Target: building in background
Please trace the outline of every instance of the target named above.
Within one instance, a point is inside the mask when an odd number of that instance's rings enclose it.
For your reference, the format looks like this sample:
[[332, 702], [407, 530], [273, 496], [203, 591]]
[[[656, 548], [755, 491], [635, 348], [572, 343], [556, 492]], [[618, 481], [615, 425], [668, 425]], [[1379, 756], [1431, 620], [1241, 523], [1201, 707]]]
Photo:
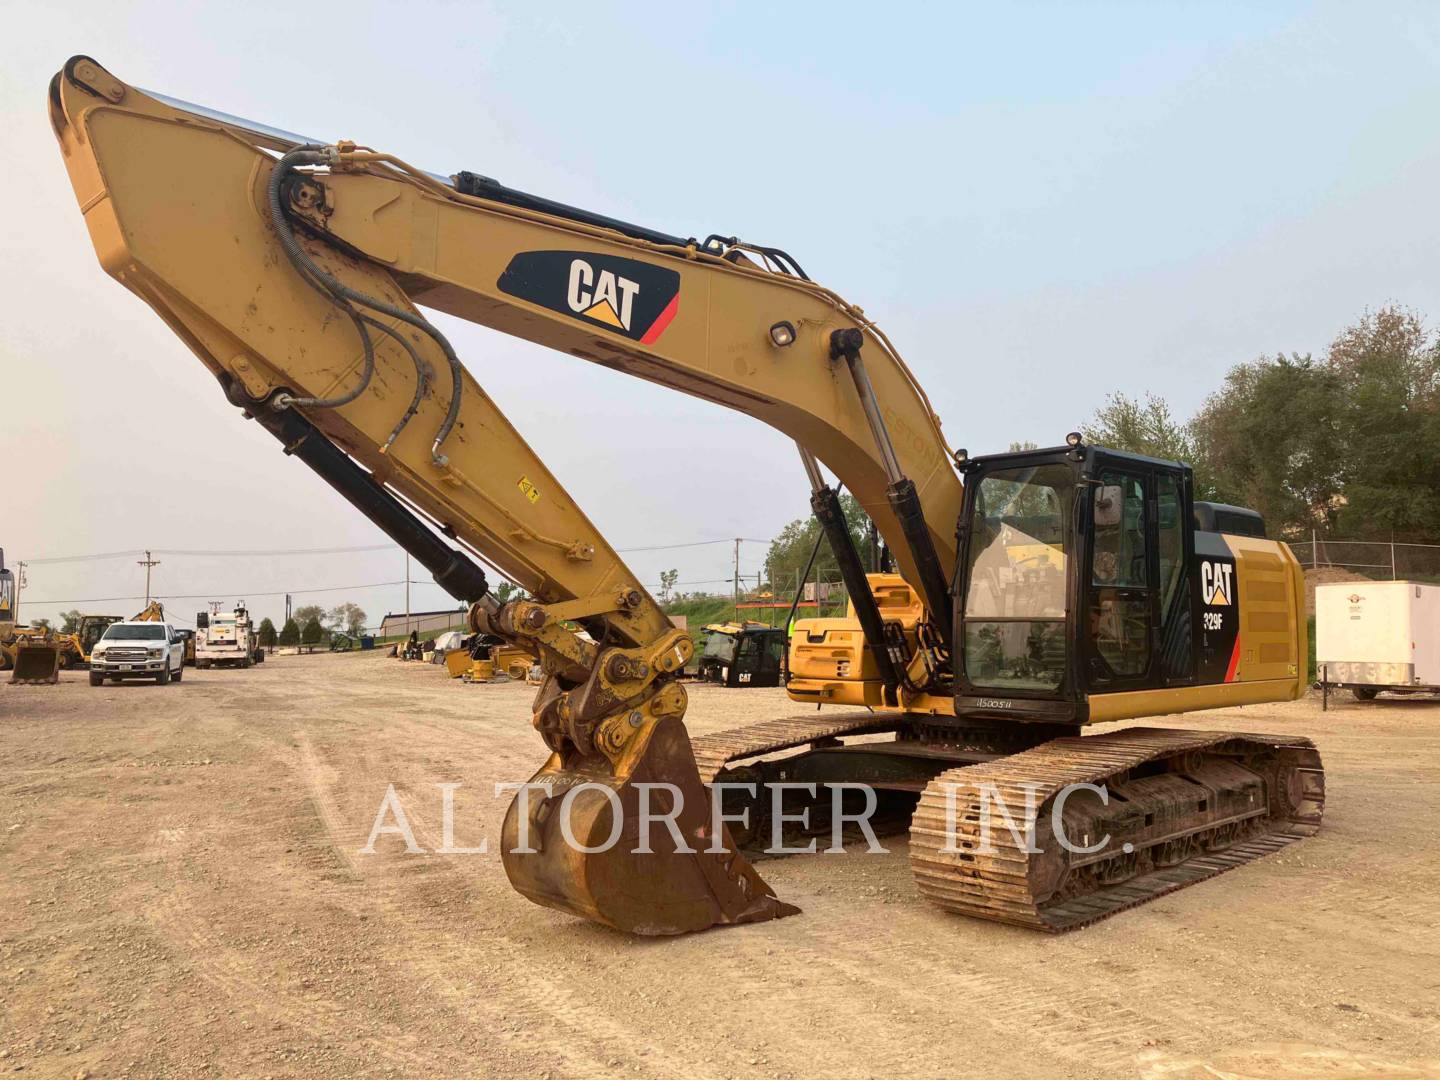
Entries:
[[450, 629], [465, 630], [467, 610], [463, 607], [439, 611], [400, 613], [387, 613], [380, 624], [379, 637], [406, 635], [415, 630], [423, 639]]

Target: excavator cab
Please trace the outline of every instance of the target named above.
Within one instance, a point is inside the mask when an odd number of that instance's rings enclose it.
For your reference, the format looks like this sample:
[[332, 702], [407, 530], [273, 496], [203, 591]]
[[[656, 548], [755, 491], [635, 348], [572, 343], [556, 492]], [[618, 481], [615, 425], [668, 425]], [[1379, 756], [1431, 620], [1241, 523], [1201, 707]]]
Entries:
[[1105, 718], [1094, 711], [1109, 695], [1177, 692], [1175, 711], [1185, 708], [1186, 688], [1234, 682], [1239, 674], [1239, 559], [1269, 571], [1264, 594], [1257, 580], [1254, 597], [1269, 596], [1290, 616], [1284, 622], [1290, 639], [1266, 643], [1275, 668], [1257, 674], [1295, 679], [1304, 621], [1293, 616], [1296, 575], [1275, 556], [1280, 546], [1264, 540], [1264, 524], [1255, 512], [1193, 502], [1191, 469], [1178, 463], [1083, 444], [1076, 435], [1066, 447], [992, 455], [965, 462], [966, 496], [962, 513], [955, 599], [955, 699], [957, 713], [974, 717], [1079, 725]]
[[703, 648], [695, 658], [695, 674], [699, 679], [732, 688], [775, 687], [780, 685], [787, 638], [785, 630], [752, 623], [709, 624]]
[[76, 633], [78, 638], [83, 660], [87, 663], [94, 647], [109, 626], [116, 622], [124, 621], [123, 616], [109, 615], [81, 615]]

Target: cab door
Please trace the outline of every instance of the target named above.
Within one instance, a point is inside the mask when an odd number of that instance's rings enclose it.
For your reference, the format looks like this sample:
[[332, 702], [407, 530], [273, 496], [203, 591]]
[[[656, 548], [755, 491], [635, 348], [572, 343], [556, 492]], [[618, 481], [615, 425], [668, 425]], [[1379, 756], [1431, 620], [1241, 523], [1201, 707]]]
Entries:
[[1194, 682], [1193, 599], [1189, 583], [1193, 538], [1190, 481], [1186, 470], [1118, 461], [1102, 463], [1091, 486], [1088, 556], [1084, 566], [1086, 595], [1085, 647], [1087, 683], [1092, 691], [1103, 692], [1156, 688]]
[[1159, 667], [1156, 684], [1162, 686], [1190, 684], [1195, 681], [1196, 663], [1194, 631], [1196, 592], [1190, 585], [1194, 564], [1194, 526], [1191, 478], [1188, 471], [1157, 470], [1154, 476], [1155, 496], [1155, 541], [1158, 581], [1156, 614], [1158, 629]]
[[741, 633], [726, 684], [732, 687], [771, 687], [780, 685], [780, 672], [784, 648], [784, 636], [781, 632], [754, 631]]
[[1086, 681], [1092, 690], [1102, 692], [1138, 689], [1151, 685], [1157, 601], [1151, 474], [1147, 470], [1104, 463], [1090, 486], [1088, 557], [1083, 568], [1087, 597], [1085, 608]]

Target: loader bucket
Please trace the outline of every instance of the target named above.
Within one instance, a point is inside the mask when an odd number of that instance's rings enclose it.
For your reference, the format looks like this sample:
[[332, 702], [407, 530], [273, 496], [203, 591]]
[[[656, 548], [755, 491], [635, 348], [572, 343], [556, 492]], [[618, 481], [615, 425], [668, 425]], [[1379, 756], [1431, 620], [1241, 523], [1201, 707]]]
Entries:
[[[533, 779], [534, 790], [519, 792], [507, 812], [502, 833], [502, 861], [512, 886], [532, 901], [638, 935], [676, 935], [720, 925], [759, 922], [799, 913], [799, 909], [783, 902], [737, 850], [727, 828], [720, 824], [718, 843], [714, 839], [710, 792], [700, 779], [688, 736], [680, 720], [667, 717], [640, 734], [613, 772], [603, 760], [591, 770], [581, 767], [566, 769], [555, 754]], [[657, 819], [674, 811], [675, 833]], [[654, 821], [647, 828], [642, 821], [642, 802]]]
[[13, 669], [10, 681], [13, 684], [34, 685], [58, 684], [61, 654], [59, 645], [52, 642], [16, 642]]

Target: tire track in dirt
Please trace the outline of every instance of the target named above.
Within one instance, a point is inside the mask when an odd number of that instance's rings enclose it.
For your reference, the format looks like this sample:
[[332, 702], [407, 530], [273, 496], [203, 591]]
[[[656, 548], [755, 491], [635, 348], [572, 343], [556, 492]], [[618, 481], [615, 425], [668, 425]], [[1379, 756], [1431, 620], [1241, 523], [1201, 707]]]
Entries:
[[[617, 1006], [610, 987], [594, 986], [589, 993], [575, 987], [582, 966], [561, 960], [549, 974], [545, 965], [530, 963], [526, 944], [492, 931], [485, 935], [483, 947], [476, 949], [470, 934], [458, 933], [454, 920], [436, 921], [425, 905], [413, 903], [418, 890], [449, 889], [464, 898], [467, 884], [460, 877], [461, 857], [430, 857], [431, 877], [442, 876], [452, 880], [416, 885], [413, 874], [396, 873], [395, 861], [413, 856], [377, 856], [372, 870], [368, 860], [363, 869], [353, 853], [364, 840], [344, 825], [330, 786], [339, 770], [318, 755], [306, 733], [296, 733], [302, 764], [301, 775], [329, 843], [365, 883], [368, 897], [393, 920], [392, 932], [408, 943], [412, 968], [430, 997], [439, 993], [453, 1010], [464, 1012], [473, 1008], [474, 990], [453, 977], [465, 959], [523, 969], [525, 977], [494, 987], [510, 997], [502, 1013], [497, 1006], [488, 1010], [499, 1026], [523, 1026], [532, 1032], [549, 1026], [561, 1029], [551, 1050], [561, 1057], [565, 1075], [598, 1074], [611, 1071], [611, 1062], [629, 1058], [648, 1032], [623, 1019], [627, 1010]], [[442, 847], [442, 826], [416, 801], [405, 803], [407, 823], [419, 846], [433, 853]], [[642, 1073], [662, 1078], [686, 1073], [686, 1061], [662, 1052], [645, 1063]], [[359, 762], [343, 771], [349, 777], [373, 775], [374, 762]], [[530, 906], [512, 892], [507, 899], [528, 914]], [[384, 759], [391, 771], [398, 771], [394, 759]]]
[[[1090, 985], [1078, 984], [1072, 974], [1054, 975], [1048, 962], [1054, 950], [1075, 951], [1076, 936], [1058, 939], [943, 915], [908, 897], [884, 907], [885, 934], [874, 934], [875, 902], [861, 900], [852, 911], [807, 913], [784, 923], [786, 953], [801, 949], [806, 964], [838, 969], [840, 975], [882, 986], [884, 999], [920, 1011], [942, 1002], [965, 1001], [970, 1022], [985, 1025], [998, 1037], [1013, 1038], [1018, 1031], [1039, 1039], [1040, 1052], [1069, 1067], [1098, 1067], [1107, 1071], [1133, 1067], [1135, 1054], [1161, 1037], [1176, 1047], [1200, 1048], [1215, 1030], [1224, 1029], [1234, 1038], [1261, 1039], [1272, 1036], [1268, 1028], [1233, 1016], [1233, 1002], [1174, 993], [1173, 973], [1152, 976], [1141, 964], [1121, 977], [1095, 969]], [[1017, 967], [1012, 956], [1018, 947], [1031, 961]], [[903, 850], [884, 857], [904, 860]]]

